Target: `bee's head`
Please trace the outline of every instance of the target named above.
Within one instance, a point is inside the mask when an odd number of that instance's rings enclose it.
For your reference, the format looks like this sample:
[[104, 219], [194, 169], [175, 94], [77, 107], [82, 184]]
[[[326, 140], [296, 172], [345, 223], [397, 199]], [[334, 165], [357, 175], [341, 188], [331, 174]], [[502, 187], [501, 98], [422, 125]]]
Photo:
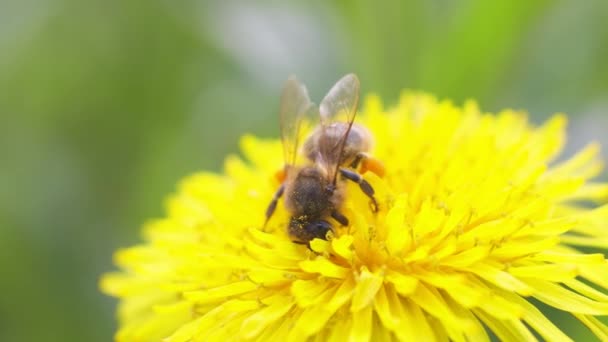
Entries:
[[296, 217], [292, 217], [290, 223], [290, 234], [303, 242], [308, 242], [316, 238], [327, 240], [327, 233], [332, 230], [331, 224], [325, 220], [314, 220], [310, 221]]
[[305, 228], [313, 238], [317, 238], [326, 240], [327, 238], [327, 234], [331, 229], [332, 231], [332, 226], [327, 221], [323, 220], [320, 220], [309, 223]]

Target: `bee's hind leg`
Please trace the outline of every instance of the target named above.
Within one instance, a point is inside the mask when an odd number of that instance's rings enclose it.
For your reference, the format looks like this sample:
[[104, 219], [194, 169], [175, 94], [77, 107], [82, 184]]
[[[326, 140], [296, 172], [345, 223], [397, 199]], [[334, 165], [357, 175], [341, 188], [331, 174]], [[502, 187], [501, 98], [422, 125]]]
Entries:
[[349, 166], [351, 168], [356, 170], [363, 159], [368, 158], [367, 154], [362, 152], [358, 152], [355, 157]]
[[355, 172], [344, 168], [340, 168], [340, 174], [347, 179], [359, 184], [361, 190], [370, 198], [373, 212], [378, 212], [378, 205], [376, 200], [374, 196], [375, 192], [372, 186], [366, 180], [362, 178], [362, 176]]

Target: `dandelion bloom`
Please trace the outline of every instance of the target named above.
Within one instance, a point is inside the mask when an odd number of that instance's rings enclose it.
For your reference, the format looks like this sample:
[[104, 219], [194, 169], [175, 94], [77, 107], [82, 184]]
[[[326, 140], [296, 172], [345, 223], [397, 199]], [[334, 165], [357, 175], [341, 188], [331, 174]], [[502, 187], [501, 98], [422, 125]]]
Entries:
[[342, 213], [350, 219], [349, 227], [337, 227], [329, 241], [314, 239], [309, 246], [293, 243], [287, 234], [289, 215], [281, 202], [267, 226], [263, 228], [265, 208], [279, 185], [273, 176], [283, 165], [280, 141], [247, 136], [242, 139], [243, 158], [231, 155], [226, 161], [224, 174], [204, 172], [186, 178], [168, 202], [167, 216], [144, 225], [142, 244], [116, 252], [115, 260], [121, 271], [105, 275], [100, 283], [104, 292], [119, 298], [117, 341], [188, 341], [263, 340], [442, 341], [489, 340], [492, 334], [505, 341], [570, 339], [535, 306], [540, 302], [574, 316], [602, 340], [608, 340], [608, 328], [596, 317], [608, 314], [608, 264], [603, 254], [588, 252], [608, 248], [608, 184], [590, 180], [601, 172], [597, 145], [591, 144], [569, 159], [555, 160], [564, 145], [566, 117], [558, 114], [537, 128], [529, 123], [524, 113], [508, 110], [495, 114], [482, 113], [473, 101], [460, 107], [425, 94], [405, 93], [395, 107], [384, 108], [377, 96], [368, 97], [356, 121], [368, 127], [375, 137], [374, 156], [385, 163], [386, 173], [383, 179], [368, 171], [363, 177], [375, 188], [380, 211], [372, 213], [368, 199], [355, 184], [349, 184]]

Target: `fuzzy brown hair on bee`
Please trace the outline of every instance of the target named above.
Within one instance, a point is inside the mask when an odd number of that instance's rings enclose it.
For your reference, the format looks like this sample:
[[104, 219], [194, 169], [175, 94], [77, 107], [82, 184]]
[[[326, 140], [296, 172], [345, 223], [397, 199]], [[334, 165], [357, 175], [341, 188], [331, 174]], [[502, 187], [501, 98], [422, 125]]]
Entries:
[[[291, 215], [287, 233], [295, 243], [308, 244], [315, 238], [327, 239], [328, 233], [333, 230], [330, 218], [345, 226], [349, 224], [348, 219], [340, 211], [345, 198], [345, 180], [357, 182], [361, 189], [370, 199], [373, 211], [378, 210], [373, 187], [357, 172], [362, 164], [361, 170], [369, 169], [382, 176], [383, 170], [380, 163], [368, 155], [372, 144], [372, 134], [363, 126], [354, 124], [359, 98], [359, 81], [355, 74], [349, 74], [340, 79], [331, 89], [322, 101], [318, 109], [310, 101], [306, 88], [293, 77], [289, 78], [284, 87], [280, 107], [281, 140], [283, 145], [285, 165], [281, 185], [268, 207], [266, 213], [266, 223], [270, 219], [276, 208], [279, 199], [283, 196], [286, 209]], [[306, 139], [301, 152], [308, 162], [304, 165], [296, 165], [300, 142], [300, 127], [304, 120], [313, 121], [318, 118], [320, 123]]]

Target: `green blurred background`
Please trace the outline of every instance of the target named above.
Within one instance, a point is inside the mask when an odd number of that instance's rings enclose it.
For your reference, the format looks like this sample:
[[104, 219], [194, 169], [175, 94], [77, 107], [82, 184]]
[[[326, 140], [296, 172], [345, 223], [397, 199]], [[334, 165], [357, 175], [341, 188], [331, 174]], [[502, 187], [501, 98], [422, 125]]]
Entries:
[[[295, 72], [309, 86], [313, 98], [319, 99], [340, 75], [353, 71], [360, 76], [364, 93], [374, 91], [393, 103], [402, 87], [426, 90], [460, 103], [468, 97], [477, 98], [485, 111], [508, 107], [528, 109], [537, 123], [556, 111], [572, 114], [570, 151], [595, 137], [608, 145], [608, 2], [604, 0], [574, 1], [347, 1], [343, 0], [297, 3], [274, 1], [184, 1], [179, 3], [166, 0], [1, 0], [0, 13], [0, 341], [110, 341], [115, 329], [114, 300], [98, 293], [98, 275], [113, 269], [111, 257], [113, 250], [139, 242], [138, 228], [148, 219], [163, 215], [163, 202], [180, 178], [201, 169], [220, 170], [225, 154], [237, 151], [238, 137], [247, 131], [264, 136], [277, 136], [277, 110], [280, 87], [288, 75]], [[571, 335], [584, 340], [579, 324], [563, 323]]]

